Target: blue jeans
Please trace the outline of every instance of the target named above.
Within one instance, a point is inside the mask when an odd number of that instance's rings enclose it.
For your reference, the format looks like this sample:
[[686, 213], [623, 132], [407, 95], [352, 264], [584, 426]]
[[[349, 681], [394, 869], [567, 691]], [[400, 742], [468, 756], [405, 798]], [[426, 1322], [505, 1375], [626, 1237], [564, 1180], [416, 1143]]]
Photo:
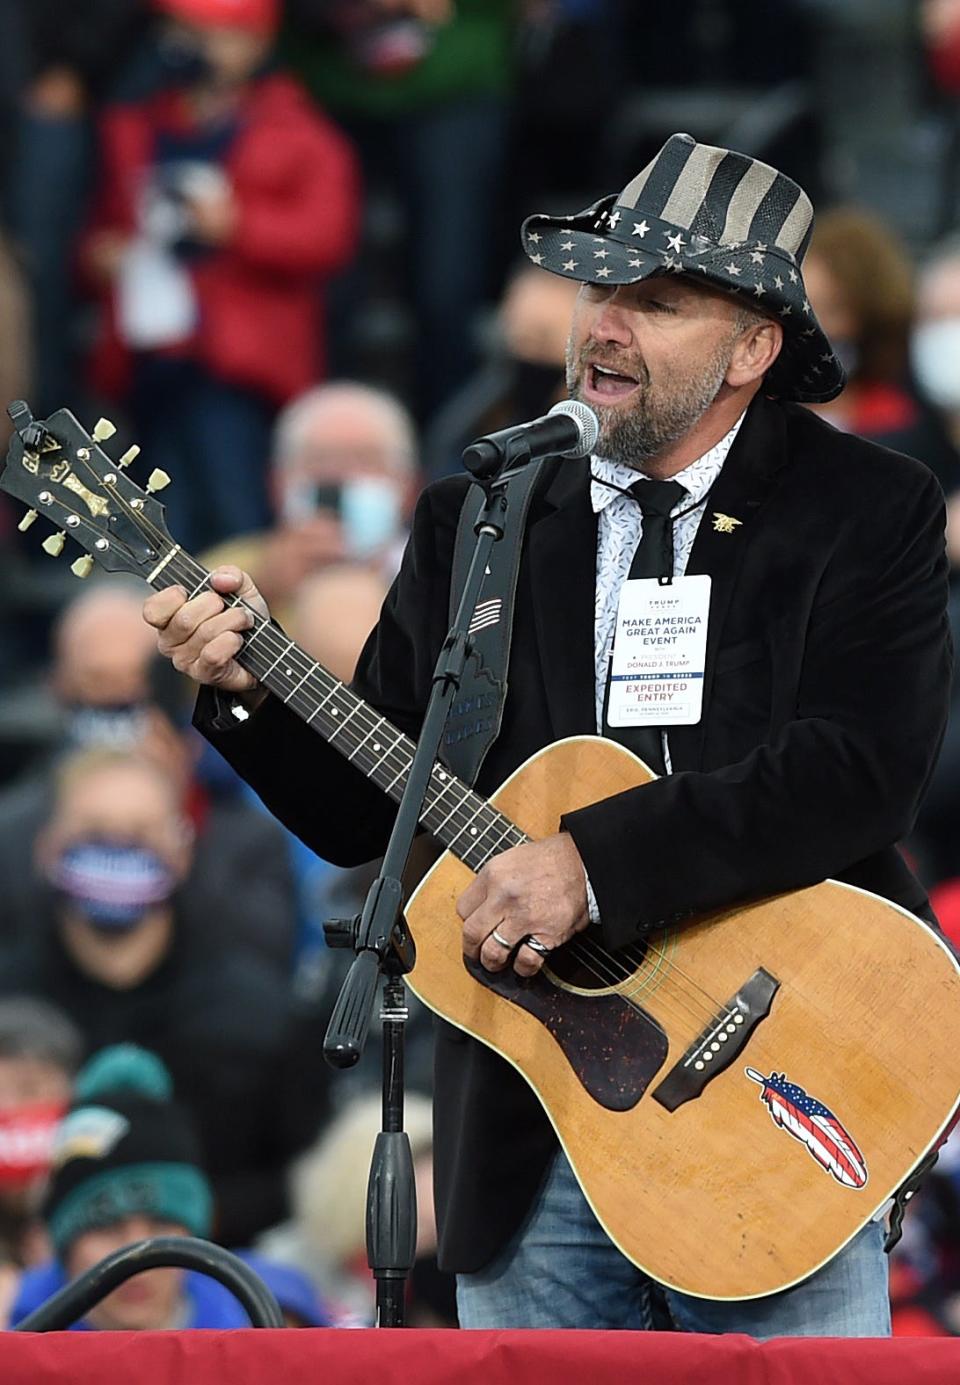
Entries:
[[518, 1235], [483, 1271], [458, 1276], [457, 1295], [460, 1323], [463, 1328], [548, 1328], [676, 1330], [706, 1333], [742, 1333], [758, 1339], [786, 1336], [889, 1336], [891, 1331], [884, 1226], [871, 1221], [836, 1257], [804, 1282], [780, 1293], [756, 1299], [721, 1301], [691, 1297], [657, 1284], [625, 1258], [606, 1236], [583, 1196], [565, 1157], [560, 1153], [551, 1168], [535, 1204]]

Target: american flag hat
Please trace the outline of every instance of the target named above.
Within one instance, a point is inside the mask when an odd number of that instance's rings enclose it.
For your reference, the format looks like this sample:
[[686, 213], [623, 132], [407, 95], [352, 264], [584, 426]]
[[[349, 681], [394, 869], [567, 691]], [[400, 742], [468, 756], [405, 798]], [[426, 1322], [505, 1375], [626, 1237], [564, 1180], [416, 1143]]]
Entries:
[[522, 246], [530, 261], [560, 276], [587, 283], [630, 284], [661, 273], [680, 273], [740, 298], [783, 324], [784, 345], [765, 382], [770, 393], [802, 402], [826, 402], [840, 393], [845, 382], [844, 371], [807, 299], [800, 268], [813, 228], [813, 207], [806, 193], [791, 179], [761, 161], [727, 149], [698, 143], [687, 133], [672, 134], [654, 159], [617, 195], [609, 195], [583, 211], [567, 217], [538, 214], [526, 218], [521, 229]]

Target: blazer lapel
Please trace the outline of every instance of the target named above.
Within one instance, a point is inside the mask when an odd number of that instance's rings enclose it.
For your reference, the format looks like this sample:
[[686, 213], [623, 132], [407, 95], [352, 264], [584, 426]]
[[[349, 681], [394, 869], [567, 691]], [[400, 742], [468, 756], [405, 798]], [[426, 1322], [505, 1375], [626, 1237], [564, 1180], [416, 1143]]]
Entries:
[[545, 694], [554, 739], [595, 731], [594, 606], [595, 602], [597, 523], [590, 502], [589, 465], [566, 461], [558, 464], [556, 473], [544, 492], [544, 502], [553, 509], [529, 527], [528, 557], [537, 636]]
[[709, 702], [714, 669], [726, 618], [750, 540], [752, 527], [759, 521], [762, 506], [787, 458], [783, 413], [760, 396], [753, 402], [708, 499], [686, 569], [689, 575], [710, 574], [712, 581], [703, 698], [704, 714], [697, 725], [676, 727], [669, 731], [669, 741], [674, 769], [695, 768], [700, 764], [704, 723]]

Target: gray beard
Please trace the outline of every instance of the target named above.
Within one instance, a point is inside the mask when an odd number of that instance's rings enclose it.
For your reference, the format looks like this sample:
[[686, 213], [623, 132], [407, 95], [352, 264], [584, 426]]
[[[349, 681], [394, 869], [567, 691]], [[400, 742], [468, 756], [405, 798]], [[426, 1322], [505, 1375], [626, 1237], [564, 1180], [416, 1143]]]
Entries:
[[[707, 363], [699, 375], [672, 382], [666, 395], [653, 389], [648, 375], [642, 380], [628, 411], [591, 404], [598, 418], [600, 430], [594, 453], [606, 459], [640, 469], [681, 438], [696, 425], [716, 398], [723, 383], [732, 352], [733, 339], [719, 349], [714, 359]], [[584, 365], [572, 360], [568, 348], [567, 365], [567, 387], [573, 398], [582, 399], [580, 387]]]

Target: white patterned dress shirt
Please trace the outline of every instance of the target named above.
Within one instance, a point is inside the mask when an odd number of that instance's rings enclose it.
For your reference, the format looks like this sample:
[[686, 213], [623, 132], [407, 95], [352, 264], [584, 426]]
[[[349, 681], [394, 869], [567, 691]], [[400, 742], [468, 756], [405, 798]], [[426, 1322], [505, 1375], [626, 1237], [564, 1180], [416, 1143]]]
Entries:
[[[604, 701], [619, 598], [642, 533], [642, 511], [634, 498], [601, 483], [606, 480], [623, 489], [644, 478], [636, 469], [595, 455], [591, 460], [591, 504], [598, 517], [598, 534], [595, 595], [595, 700], [597, 733], [602, 734]], [[671, 478], [683, 485], [688, 494], [673, 508], [674, 576], [684, 575], [711, 488], [717, 479], [744, 417], [743, 413], [727, 434], [709, 451]], [[587, 877], [588, 904], [592, 922], [600, 922], [593, 888]], [[663, 732], [663, 755], [666, 774], [672, 771], [667, 732]]]

